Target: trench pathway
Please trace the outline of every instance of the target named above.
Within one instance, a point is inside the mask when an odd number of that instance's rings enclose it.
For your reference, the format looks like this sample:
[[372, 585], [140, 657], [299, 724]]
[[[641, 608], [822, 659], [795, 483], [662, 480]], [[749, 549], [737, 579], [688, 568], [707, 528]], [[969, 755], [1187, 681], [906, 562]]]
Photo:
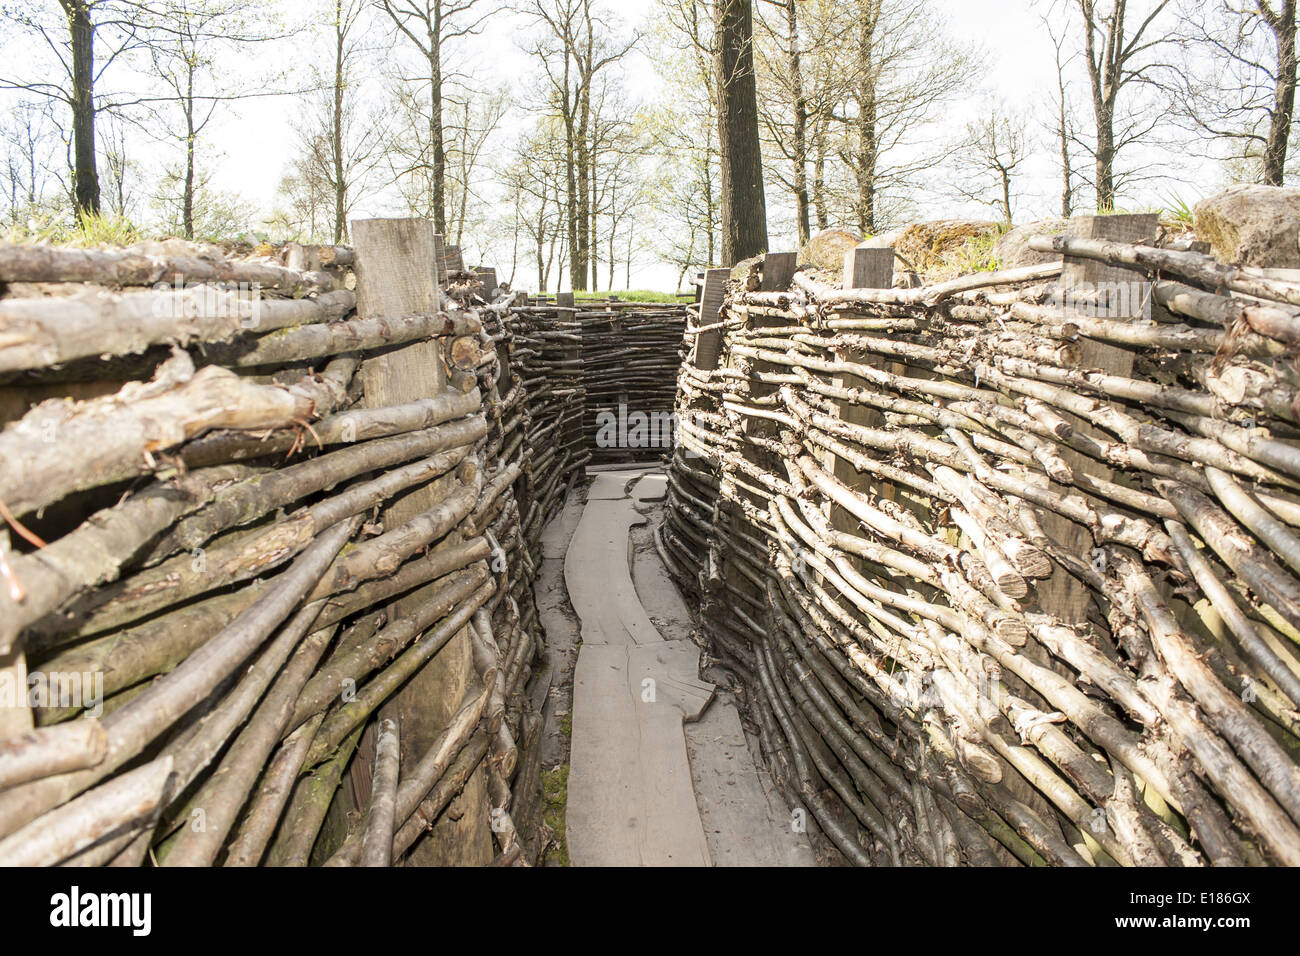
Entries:
[[598, 472], [564, 556], [564, 578], [570, 601], [580, 623], [581, 640], [573, 680], [572, 731], [567, 809], [568, 850], [574, 866], [812, 865], [806, 836], [791, 831], [788, 816], [753, 760], [734, 705], [700, 676], [700, 649], [690, 638], [689, 616], [649, 540], [646, 516], [658, 517], [667, 482], [653, 467]]

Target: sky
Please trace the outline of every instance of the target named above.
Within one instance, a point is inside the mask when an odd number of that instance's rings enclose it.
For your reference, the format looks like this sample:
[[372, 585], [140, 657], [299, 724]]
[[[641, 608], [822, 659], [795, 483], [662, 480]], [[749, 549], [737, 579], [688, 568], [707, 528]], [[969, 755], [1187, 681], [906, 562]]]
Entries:
[[[989, 62], [996, 65], [982, 80], [982, 87], [1011, 103], [1029, 100], [1055, 84], [1052, 52], [1040, 28], [1034, 0], [940, 0], [955, 34], [989, 50]], [[293, 152], [294, 135], [286, 120], [288, 97], [241, 103], [236, 113], [228, 114], [214, 132], [227, 157], [220, 183], [264, 205], [273, 201], [279, 178], [269, 171], [287, 168]], [[482, 34], [467, 41], [474, 48], [470, 58], [487, 76], [520, 85], [522, 93], [534, 79], [534, 65], [518, 43], [529, 34], [521, 18], [506, 13], [491, 20]], [[654, 0], [608, 0], [611, 18], [627, 29], [643, 28], [654, 11]], [[652, 101], [663, 84], [648, 56], [634, 56], [628, 63], [628, 86]], [[976, 112], [969, 101], [952, 110], [952, 120], [960, 126]], [[518, 117], [504, 126], [498, 139], [510, 139], [524, 117]], [[972, 88], [972, 99], [984, 93]]]
[[[957, 133], [993, 100], [1013, 109], [1040, 106], [1055, 92], [1056, 77], [1053, 50], [1040, 21], [1043, 0], [937, 0], [955, 37], [985, 50], [983, 75], [972, 76], [969, 90], [940, 119], [946, 133]], [[214, 186], [238, 194], [268, 213], [274, 204], [281, 177], [290, 168], [297, 140], [292, 124], [302, 101], [288, 96], [243, 100], [226, 109], [209, 129], [204, 146], [216, 169]], [[525, 105], [536, 82], [535, 67], [521, 45], [532, 35], [528, 23], [517, 14], [504, 12], [489, 19], [481, 35], [468, 38], [457, 55], [482, 86], [509, 84], [517, 104]], [[1059, 204], [1059, 174], [1054, 148], [1045, 135], [1020, 181], [1021, 200], [1018, 221], [1052, 215]], [[231, 70], [253, 76], [288, 67], [291, 77], [304, 77], [304, 41], [296, 40], [290, 45], [260, 46], [231, 60]], [[990, 217], [991, 212], [939, 188], [932, 193], [914, 196], [917, 218]], [[663, 85], [649, 57], [642, 51], [626, 60], [627, 87], [644, 101], [653, 101]], [[654, 0], [606, 0], [609, 16], [625, 29], [644, 28], [655, 11]], [[676, 280], [676, 270], [647, 261], [634, 266], [631, 287], [668, 288]], [[503, 122], [488, 150], [504, 150], [532, 119], [525, 109], [518, 109]], [[362, 200], [352, 214], [354, 218], [400, 214], [389, 195]], [[1215, 188], [1215, 173], [1185, 177], [1185, 181], [1205, 184], [1200, 189], [1179, 185], [1178, 198], [1191, 202]], [[769, 237], [772, 249], [795, 247], [795, 237], [776, 231]], [[1151, 205], [1165, 198], [1156, 184], [1141, 199]]]

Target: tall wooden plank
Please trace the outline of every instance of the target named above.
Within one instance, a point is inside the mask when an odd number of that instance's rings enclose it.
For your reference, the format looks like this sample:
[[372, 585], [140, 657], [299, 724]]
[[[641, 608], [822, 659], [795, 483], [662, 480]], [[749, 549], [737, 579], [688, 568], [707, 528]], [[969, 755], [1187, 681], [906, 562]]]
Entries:
[[787, 291], [791, 284], [797, 264], [797, 254], [793, 252], [785, 252], [773, 253], [769, 252], [763, 256], [762, 277], [759, 291], [780, 292]]
[[[730, 276], [731, 269], [719, 268], [706, 270], [702, 289], [699, 321], [701, 326], [716, 325], [719, 321], [719, 312], [726, 294], [726, 283]], [[703, 370], [711, 370], [717, 367], [721, 347], [722, 337], [721, 331], [713, 330], [696, 334], [692, 361], [696, 368]]]
[[463, 254], [460, 246], [455, 244], [446, 245], [445, 255], [440, 265], [441, 274], [444, 278], [451, 274], [464, 272], [465, 268]]
[[[1125, 243], [1148, 242], [1157, 238], [1158, 214], [1127, 214], [1075, 218], [1070, 221], [1067, 234], [1076, 237], [1103, 239]], [[1101, 286], [1120, 283], [1147, 283], [1146, 271], [1090, 260], [1065, 257], [1061, 285], [1067, 294], [1072, 290], [1088, 294]], [[1090, 596], [1089, 589], [1058, 568], [1051, 578], [1037, 584], [1039, 603], [1044, 610], [1070, 624], [1085, 623]], [[1123, 376], [1131, 376], [1134, 352], [1081, 336], [1078, 343], [1080, 350], [1080, 368], [1101, 370]], [[1089, 532], [1073, 522], [1045, 511], [1040, 519], [1043, 531], [1069, 554], [1087, 555], [1095, 545]], [[1114, 471], [1072, 449], [1062, 447], [1057, 450], [1071, 469], [1107, 480], [1113, 479]], [[1077, 431], [1105, 442], [1111, 438], [1083, 420], [1064, 413]], [[1136, 314], [1144, 297], [1140, 294], [1127, 296]], [[1063, 320], [1068, 321], [1070, 308], [1067, 298]], [[1122, 316], [1111, 314], [1111, 318], [1138, 318], [1137, 314]], [[1057, 488], [1061, 492], [1076, 490]]]
[[[423, 219], [359, 220], [351, 224], [356, 257], [358, 312], [362, 317], [438, 310], [439, 304], [439, 267], [432, 225]], [[381, 716], [397, 719], [402, 728], [400, 763], [413, 767], [439, 736], [459, 706], [468, 686], [476, 679], [468, 630], [462, 630], [381, 709]], [[368, 407], [383, 407], [437, 395], [447, 388], [438, 341], [418, 341], [366, 359], [359, 372], [364, 388], [364, 404]], [[485, 778], [481, 769], [466, 785], [463, 802], [466, 812], [458, 821], [444, 815], [432, 832], [414, 847], [408, 859], [413, 865], [484, 864], [492, 857]], [[438, 502], [426, 486], [414, 490], [391, 502], [381, 515], [385, 529], [391, 529], [434, 507]], [[427, 585], [396, 602], [396, 615], [408, 615], [427, 601], [433, 586]]]
[[[845, 253], [843, 286], [847, 289], [858, 288], [889, 288], [893, 283], [894, 248], [868, 248], [859, 245]], [[894, 497], [894, 489], [883, 485], [869, 476], [860, 474], [852, 464], [826, 452], [827, 463], [836, 477], [850, 487], [861, 488], [886, 497]], [[880, 427], [883, 422], [881, 414], [873, 408], [842, 402], [839, 408], [839, 417], [846, 422], [871, 427]], [[835, 530], [854, 532], [857, 528], [858, 520], [836, 504], [827, 504], [828, 515]], [[837, 375], [833, 380], [836, 387], [853, 388], [875, 388], [855, 376]], [[853, 351], [846, 356], [849, 361], [874, 366], [882, 365], [883, 361], [860, 351]]]
[[894, 248], [869, 248], [862, 244], [845, 252], [843, 276], [843, 289], [888, 288], [892, 285], [894, 256]]

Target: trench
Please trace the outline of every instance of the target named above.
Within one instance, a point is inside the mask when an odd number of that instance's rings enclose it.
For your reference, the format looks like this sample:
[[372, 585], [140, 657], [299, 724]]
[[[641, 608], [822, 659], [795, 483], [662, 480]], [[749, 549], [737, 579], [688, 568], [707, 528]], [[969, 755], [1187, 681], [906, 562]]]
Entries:
[[1300, 401], [1286, 356], [1300, 337], [1300, 296], [1290, 278], [1234, 268], [1159, 237], [1153, 216], [1080, 218], [1065, 236], [1033, 240], [1036, 263], [924, 284], [893, 280], [893, 249], [850, 249], [843, 276], [801, 267], [793, 254], [768, 254], [733, 270], [705, 270], [692, 303], [530, 300], [466, 264], [419, 219], [356, 222], [354, 247], [286, 247], [268, 256], [156, 244], [143, 251], [0, 247], [0, 578], [0, 862], [25, 865], [1138, 866], [1300, 864], [1300, 544]]

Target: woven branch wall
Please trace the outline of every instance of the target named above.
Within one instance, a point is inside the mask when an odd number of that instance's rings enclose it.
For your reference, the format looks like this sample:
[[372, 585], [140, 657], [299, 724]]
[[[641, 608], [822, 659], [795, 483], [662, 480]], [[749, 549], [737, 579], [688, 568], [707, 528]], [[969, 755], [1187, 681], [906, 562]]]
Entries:
[[532, 592], [542, 527], [581, 475], [582, 455], [549, 439], [562, 426], [563, 404], [523, 358], [514, 362], [509, 306], [470, 273], [437, 276], [429, 224], [410, 221], [401, 242], [388, 243], [383, 222], [372, 230], [370, 270], [362, 248], [291, 247], [274, 256], [235, 259], [215, 249], [168, 242], [122, 252], [0, 247], [0, 503], [0, 863], [253, 865], [533, 862], [545, 847], [536, 754], [541, 722], [525, 691], [543, 640]]
[[837, 288], [801, 272], [787, 292], [758, 292], [758, 282], [732, 283], [721, 311], [695, 317], [686, 337], [721, 336], [717, 368], [682, 367], [678, 398], [683, 440], [672, 461], [668, 519], [660, 542], [680, 585], [701, 605], [704, 637], [742, 679], [751, 718], [790, 801], [807, 809], [822, 834], [847, 860], [860, 865], [1165, 865], [1300, 864], [1300, 372], [1300, 285], [1184, 251], [1094, 238], [1077, 227], [1069, 238], [1034, 241], [1059, 258], [1044, 265], [916, 289]]

